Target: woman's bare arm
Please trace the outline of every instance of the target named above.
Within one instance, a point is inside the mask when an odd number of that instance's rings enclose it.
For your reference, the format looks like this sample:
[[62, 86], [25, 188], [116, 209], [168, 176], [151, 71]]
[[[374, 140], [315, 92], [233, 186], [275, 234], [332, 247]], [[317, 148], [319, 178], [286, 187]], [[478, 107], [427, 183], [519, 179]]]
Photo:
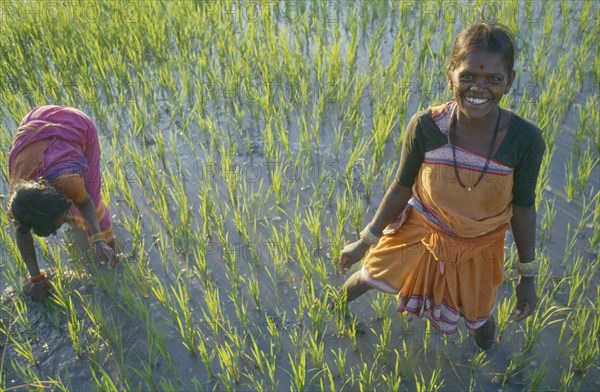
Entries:
[[525, 208], [513, 205], [513, 215], [511, 219], [511, 227], [520, 262], [527, 262], [533, 260], [535, 256], [536, 217], [536, 211], [535, 207]]
[[26, 234], [22, 234], [17, 231], [15, 233], [16, 243], [19, 250], [22, 258], [28, 270], [31, 277], [38, 276], [40, 273], [34, 246], [33, 237], [30, 230]]
[[399, 185], [396, 181], [393, 181], [383, 198], [374, 217], [371, 222], [371, 228], [380, 232], [384, 230], [386, 226], [393, 222], [400, 213], [412, 196], [412, 188]]
[[[92, 235], [100, 233], [100, 228], [97, 215], [96, 208], [91, 197], [88, 192], [85, 199], [81, 203], [75, 204], [84, 219], [90, 228]], [[115, 266], [118, 260], [113, 248], [112, 250], [104, 240], [99, 240], [94, 242], [95, 254], [97, 259], [102, 264], [106, 261], [110, 269]]]
[[[520, 263], [532, 262], [535, 258], [536, 215], [536, 210], [534, 206], [526, 208], [513, 205], [513, 216], [511, 220], [511, 227], [519, 258]], [[534, 277], [521, 277], [520, 281], [516, 289], [517, 301], [517, 309], [514, 317], [514, 321], [520, 321], [534, 312], [537, 302], [537, 300]]]
[[76, 206], [80, 213], [83, 218], [91, 230], [92, 234], [96, 234], [100, 232], [100, 228], [97, 216], [96, 208], [91, 197], [88, 192], [85, 199], [81, 203], [77, 203]]
[[[388, 189], [382, 200], [374, 217], [371, 222], [371, 227], [375, 230], [381, 232], [385, 229], [385, 227], [394, 221], [406, 205], [412, 194], [412, 188], [401, 186], [395, 180]], [[341, 272], [345, 274], [348, 268], [362, 259], [370, 246], [360, 239], [357, 241], [348, 245], [342, 250], [340, 258]]]

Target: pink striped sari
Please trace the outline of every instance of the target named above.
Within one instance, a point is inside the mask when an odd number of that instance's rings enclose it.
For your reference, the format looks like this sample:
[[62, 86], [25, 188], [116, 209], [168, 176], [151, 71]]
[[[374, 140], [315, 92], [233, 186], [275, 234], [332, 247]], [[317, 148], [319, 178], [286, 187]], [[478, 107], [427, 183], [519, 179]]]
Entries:
[[[38, 167], [31, 171], [31, 178], [21, 178], [25, 180], [31, 180], [45, 178], [50, 184], [60, 176], [71, 174], [80, 174], [84, 180], [86, 190], [93, 200], [98, 216], [102, 237], [108, 242], [113, 241], [113, 232], [110, 211], [101, 198], [100, 147], [96, 128], [91, 120], [86, 114], [75, 108], [52, 105], [47, 105], [35, 108], [23, 118], [19, 126], [18, 131], [13, 140], [13, 145], [8, 159], [9, 173], [13, 172], [12, 168], [16, 157], [21, 153], [26, 154], [28, 146], [41, 141], [47, 141]], [[84, 230], [87, 236], [91, 237], [91, 232], [73, 203], [70, 209], [80, 228]]]

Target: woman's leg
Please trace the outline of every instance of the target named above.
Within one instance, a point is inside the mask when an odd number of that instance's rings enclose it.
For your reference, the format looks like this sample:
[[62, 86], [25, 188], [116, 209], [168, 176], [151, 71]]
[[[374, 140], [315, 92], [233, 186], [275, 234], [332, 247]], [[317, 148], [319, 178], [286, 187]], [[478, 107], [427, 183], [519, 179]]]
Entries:
[[357, 271], [347, 279], [343, 286], [342, 285], [342, 290], [345, 290], [347, 295], [347, 301], [348, 303], [352, 301], [365, 293], [373, 288], [367, 284], [362, 280], [360, 275], [360, 271]]
[[488, 350], [492, 348], [495, 339], [496, 323], [493, 314], [482, 326], [474, 330], [475, 342], [477, 347], [483, 350]]

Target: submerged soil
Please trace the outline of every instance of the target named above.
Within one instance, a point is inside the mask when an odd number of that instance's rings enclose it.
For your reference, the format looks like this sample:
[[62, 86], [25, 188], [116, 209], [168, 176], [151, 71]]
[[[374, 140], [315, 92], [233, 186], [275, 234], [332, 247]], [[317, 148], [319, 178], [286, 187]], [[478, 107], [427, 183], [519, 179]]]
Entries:
[[[40, 305], [23, 296], [31, 330], [11, 330], [30, 344], [38, 365], [30, 365], [0, 333], [0, 345], [8, 388], [31, 381], [18, 376], [16, 364], [33, 369], [40, 379], [60, 378], [73, 390], [94, 390], [96, 382], [89, 363], [94, 359], [101, 361], [102, 367], [118, 389], [124, 389], [125, 382], [134, 389], [144, 389], [143, 366], [150, 366], [157, 389], [167, 388], [169, 382], [175, 390], [208, 390], [224, 388], [217, 379], [212, 377], [198, 354], [192, 354], [183, 346], [181, 337], [170, 321], [170, 316], [155, 296], [138, 293], [150, 310], [147, 324], [129, 310], [121, 294], [132, 264], [143, 264], [149, 275], [144, 283], [149, 286], [156, 280], [174, 286], [180, 277], [190, 282], [189, 304], [194, 322], [210, 351], [216, 354], [218, 345], [230, 342], [222, 336], [215, 336], [206, 315], [206, 289], [192, 272], [193, 256], [181, 249], [160, 250], [168, 235], [163, 222], [157, 223], [156, 206], [132, 177], [131, 189], [141, 220], [145, 254], [143, 258], [133, 252], [134, 240], [124, 227], [124, 217], [132, 211], [121, 192], [111, 195], [111, 206], [122, 264], [114, 271], [94, 267], [88, 258], [85, 240], [77, 230], [64, 229], [55, 237], [48, 240], [51, 247], [61, 248], [65, 270], [54, 272], [63, 276], [79, 318], [93, 328], [85, 309], [90, 304], [103, 308], [107, 318], [104, 324], [117, 326], [122, 334], [121, 351], [114, 342], [97, 348], [86, 342], [86, 354], [78, 359], [67, 329], [68, 317], [58, 305], [48, 302]], [[250, 351], [253, 338], [261, 351], [268, 353], [274, 341], [267, 329], [270, 320], [275, 322], [281, 337], [281, 346], [276, 347], [278, 368], [276, 374], [280, 389], [287, 389], [292, 381], [288, 358], [296, 358], [298, 346], [312, 331], [312, 322], [300, 306], [298, 293], [305, 285], [297, 260], [273, 260], [268, 248], [273, 226], [282, 228], [290, 218], [286, 212], [309, 210], [324, 170], [332, 170], [336, 194], [346, 188], [343, 173], [352, 145], [348, 139], [337, 155], [335, 149], [336, 115], [324, 119], [312, 162], [303, 167], [313, 178], [298, 181], [291, 161], [279, 164], [289, 165], [289, 186], [294, 197], [280, 209], [272, 208], [273, 200], [257, 211], [257, 228], [252, 240], [242, 238], [228, 208], [221, 211], [227, 215], [224, 230], [233, 249], [225, 247], [214, 233], [206, 238], [206, 259], [214, 287], [218, 287], [224, 316], [246, 341], [244, 346]], [[474, 376], [479, 390], [520, 391], [527, 387], [528, 377], [541, 364], [548, 366], [542, 386], [557, 389], [564, 368], [569, 365], [569, 353], [557, 344], [562, 322], [545, 328], [527, 356], [528, 371], [514, 374], [504, 386], [500, 384], [507, 368], [524, 344], [523, 324], [509, 324], [498, 343], [486, 356], [488, 363], [473, 376], [471, 367], [477, 353], [465, 326], [461, 325], [458, 334], [445, 337], [429, 328], [424, 321], [395, 314], [394, 297], [386, 305], [392, 318], [391, 353], [376, 370], [377, 374], [389, 374], [394, 367], [396, 349], [404, 365], [409, 351], [414, 357], [413, 370], [420, 369], [426, 381], [440, 361], [445, 390], [465, 390]], [[550, 168], [550, 179], [543, 198], [553, 201], [556, 214], [551, 239], [542, 244], [550, 259], [553, 279], [562, 277], [572, 259], [563, 260], [567, 238], [581, 220], [582, 196], [578, 194], [574, 202], [567, 202], [564, 194], [565, 162], [569, 159], [576, 133], [576, 110], [572, 107], [556, 139], [556, 148]], [[383, 294], [370, 292], [351, 304], [351, 312], [360, 320], [355, 348], [348, 336], [340, 335], [332, 317], [325, 321], [324, 360], [333, 371], [336, 388], [358, 389], [358, 384], [347, 385], [350, 374], [339, 374], [333, 352], [346, 352], [347, 369], [352, 369], [355, 380], [365, 364], [372, 365], [383, 322], [377, 318], [373, 303], [384, 304]], [[193, 123], [187, 131], [190, 143], [180, 143], [175, 151], [167, 151], [166, 160], [170, 169], [179, 169], [185, 179], [187, 202], [195, 215], [204, 201], [197, 191], [203, 182], [210, 181], [216, 194], [221, 195], [217, 205], [227, 205], [228, 187], [223, 172], [207, 178], [204, 170], [219, 154], [209, 150], [214, 146]], [[269, 163], [264, 153], [263, 122], [247, 117], [228, 141], [237, 144], [235, 162], [245, 171], [246, 197], [259, 190], [260, 179], [270, 185]], [[230, 268], [231, 251], [235, 252], [240, 276], [244, 279], [258, 279], [261, 295], [261, 310], [256, 309], [248, 291], [243, 291], [248, 307], [248, 329], [244, 332], [229, 294], [233, 293]], [[339, 274], [328, 243], [316, 244], [304, 226], [300, 232], [314, 257], [328, 260], [327, 276], [332, 287], [340, 287], [346, 278]], [[181, 125], [172, 119], [166, 96], [156, 102], [158, 110], [157, 130], [167, 142], [173, 132], [181, 132]], [[599, 249], [589, 250], [588, 241], [596, 227], [593, 222], [580, 230], [573, 252], [584, 258], [585, 265], [597, 262]], [[161, 334], [170, 359], [159, 356], [153, 364], [148, 363], [148, 328], [149, 323]], [[381, 38], [381, 61], [385, 63], [390, 58], [398, 26], [392, 22]], [[362, 220], [367, 221], [376, 209], [383, 194], [383, 178], [377, 177], [370, 200], [363, 201], [368, 212]], [[574, 375], [583, 390], [600, 390], [598, 367], [593, 367], [586, 375]], [[22, 296], [20, 287], [1, 281], [2, 305], [10, 310], [16, 296]], [[396, 163], [401, 126], [396, 126], [386, 147], [385, 160]], [[419, 107], [434, 104], [419, 93], [409, 96], [404, 123]], [[288, 132], [291, 152], [300, 151], [300, 127], [292, 120]], [[509, 273], [500, 289], [499, 301], [511, 297], [516, 277]], [[600, 168], [595, 166], [584, 194], [591, 195], [600, 187]], [[367, 45], [362, 43], [357, 54], [359, 71], [366, 72], [369, 57]], [[336, 206], [334, 201], [323, 210], [322, 221], [325, 226], [336, 220]], [[105, 274], [115, 283], [112, 291], [95, 285], [95, 274]], [[136, 176], [133, 166], [120, 167], [107, 160], [105, 170]], [[307, 380], [317, 380], [320, 366], [307, 358]], [[242, 356], [239, 371], [249, 373], [258, 371], [252, 360]], [[135, 141], [140, 149], [145, 146], [160, 161], [157, 146], [148, 139]], [[366, 124], [372, 124], [372, 107], [366, 98], [361, 104]], [[575, 103], [585, 103], [587, 95], [598, 94], [598, 89], [589, 87], [576, 95]], [[228, 114], [217, 103], [207, 109], [217, 121]], [[407, 369], [401, 388], [414, 389], [414, 375]], [[3, 307], [0, 312], [3, 329], [13, 321]], [[364, 185], [355, 177], [349, 181], [364, 198]], [[103, 131], [103, 151], [109, 148], [109, 128]], [[283, 273], [273, 275], [275, 261], [284, 262]], [[250, 382], [242, 377], [238, 389], [255, 389]], [[557, 293], [556, 304], [566, 304], [567, 293]], [[211, 370], [216, 374], [220, 371], [217, 353]], [[198, 217], [191, 229], [199, 231], [202, 217]], [[506, 241], [507, 254], [513, 243], [509, 234]], [[597, 287], [589, 287], [588, 292], [593, 300]], [[542, 206], [538, 214], [538, 230], [544, 210]], [[346, 238], [349, 242], [355, 235], [346, 229]], [[321, 387], [309, 382], [309, 391]], [[228, 121], [222, 120], [222, 127], [227, 128]], [[177, 213], [173, 204], [172, 215]]]

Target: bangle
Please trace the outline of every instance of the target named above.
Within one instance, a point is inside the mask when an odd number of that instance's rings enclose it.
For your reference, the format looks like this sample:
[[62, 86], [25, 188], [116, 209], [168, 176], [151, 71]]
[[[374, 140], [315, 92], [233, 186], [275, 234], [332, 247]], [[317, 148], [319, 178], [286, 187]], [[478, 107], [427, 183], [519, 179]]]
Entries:
[[373, 229], [371, 225], [369, 223], [360, 233], [360, 239], [368, 245], [373, 245], [377, 243], [382, 235], [382, 234]]
[[539, 268], [539, 262], [538, 260], [534, 260], [532, 261], [523, 263], [519, 262], [516, 262], [516, 266], [519, 273], [522, 277], [533, 277], [537, 276]]
[[89, 238], [90, 242], [94, 243], [98, 241], [103, 240], [104, 242], [103, 233], [99, 232], [99, 233], [94, 234]]
[[34, 276], [32, 276], [30, 280], [32, 284], [38, 283], [46, 279], [46, 276], [44, 272], [40, 271], [40, 272], [38, 275]]

